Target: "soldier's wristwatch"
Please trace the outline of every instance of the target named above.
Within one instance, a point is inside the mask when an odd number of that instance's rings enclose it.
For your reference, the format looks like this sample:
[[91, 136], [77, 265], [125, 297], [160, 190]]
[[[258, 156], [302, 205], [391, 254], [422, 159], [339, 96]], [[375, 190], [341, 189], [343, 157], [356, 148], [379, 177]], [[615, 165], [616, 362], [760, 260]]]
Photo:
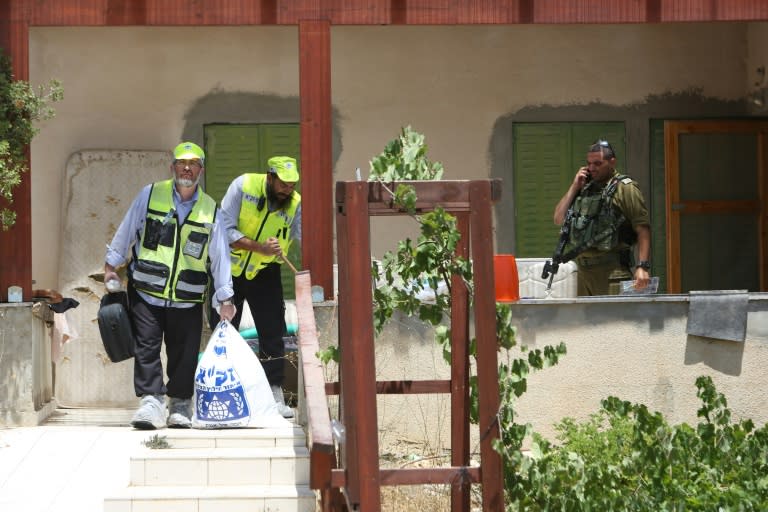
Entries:
[[651, 270], [651, 265], [650, 261], [644, 260], [642, 260], [637, 263], [636, 267], [641, 268], [642, 268], [647, 271]]

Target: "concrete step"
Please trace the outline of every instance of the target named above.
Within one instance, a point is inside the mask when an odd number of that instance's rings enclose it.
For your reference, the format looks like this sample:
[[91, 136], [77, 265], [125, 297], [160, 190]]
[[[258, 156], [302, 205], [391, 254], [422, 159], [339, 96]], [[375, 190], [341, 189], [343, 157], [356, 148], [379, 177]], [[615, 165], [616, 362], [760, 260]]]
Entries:
[[130, 486], [182, 486], [270, 485], [307, 484], [309, 480], [309, 453], [306, 447], [291, 446], [287, 447], [253, 448], [187, 448], [155, 449], [143, 448], [130, 458]]
[[208, 512], [235, 512], [260, 510], [302, 512], [315, 511], [317, 495], [308, 487], [310, 467], [305, 434], [300, 427], [292, 424], [286, 427], [257, 429], [162, 429], [150, 436], [131, 453], [129, 486], [108, 494], [104, 501], [104, 512], [183, 511]]
[[296, 426], [281, 428], [247, 428], [225, 429], [163, 429], [156, 432], [157, 436], [167, 441], [171, 448], [226, 448], [230, 447], [247, 448], [272, 447], [306, 446], [306, 439], [303, 428]]
[[316, 497], [314, 492], [306, 486], [287, 485], [279, 486], [236, 486], [130, 487], [105, 499], [103, 512], [190, 512], [248, 512], [259, 511], [282, 512], [314, 512], [316, 508]]

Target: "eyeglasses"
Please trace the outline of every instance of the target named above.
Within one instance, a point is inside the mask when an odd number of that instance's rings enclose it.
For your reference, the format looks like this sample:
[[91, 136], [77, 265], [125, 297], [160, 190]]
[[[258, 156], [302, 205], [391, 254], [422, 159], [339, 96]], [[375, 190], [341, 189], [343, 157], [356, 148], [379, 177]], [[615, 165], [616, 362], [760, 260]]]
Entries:
[[174, 164], [179, 167], [184, 167], [188, 166], [191, 168], [195, 167], [200, 168], [202, 167], [202, 164], [200, 160], [186, 160], [180, 159], [174, 161]]

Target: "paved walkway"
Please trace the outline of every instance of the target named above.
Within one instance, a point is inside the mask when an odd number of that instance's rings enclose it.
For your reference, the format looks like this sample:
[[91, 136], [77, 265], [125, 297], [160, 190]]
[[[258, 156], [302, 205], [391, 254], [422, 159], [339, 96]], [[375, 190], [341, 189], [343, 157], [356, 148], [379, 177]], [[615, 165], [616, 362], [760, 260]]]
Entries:
[[128, 426], [133, 410], [121, 409], [100, 410], [58, 409], [45, 424], [36, 427], [0, 428], [0, 512], [103, 512], [103, 497], [128, 485], [130, 456], [143, 440], [156, 434], [152, 431], [137, 431]]

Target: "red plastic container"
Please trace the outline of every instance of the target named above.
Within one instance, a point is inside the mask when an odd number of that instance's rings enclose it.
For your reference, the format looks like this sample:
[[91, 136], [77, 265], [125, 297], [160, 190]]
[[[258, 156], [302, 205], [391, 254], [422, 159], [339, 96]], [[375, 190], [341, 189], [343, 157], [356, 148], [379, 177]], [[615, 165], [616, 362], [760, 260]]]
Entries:
[[494, 255], [495, 293], [497, 302], [506, 302], [519, 300], [519, 280], [516, 262], [514, 255], [506, 254]]

